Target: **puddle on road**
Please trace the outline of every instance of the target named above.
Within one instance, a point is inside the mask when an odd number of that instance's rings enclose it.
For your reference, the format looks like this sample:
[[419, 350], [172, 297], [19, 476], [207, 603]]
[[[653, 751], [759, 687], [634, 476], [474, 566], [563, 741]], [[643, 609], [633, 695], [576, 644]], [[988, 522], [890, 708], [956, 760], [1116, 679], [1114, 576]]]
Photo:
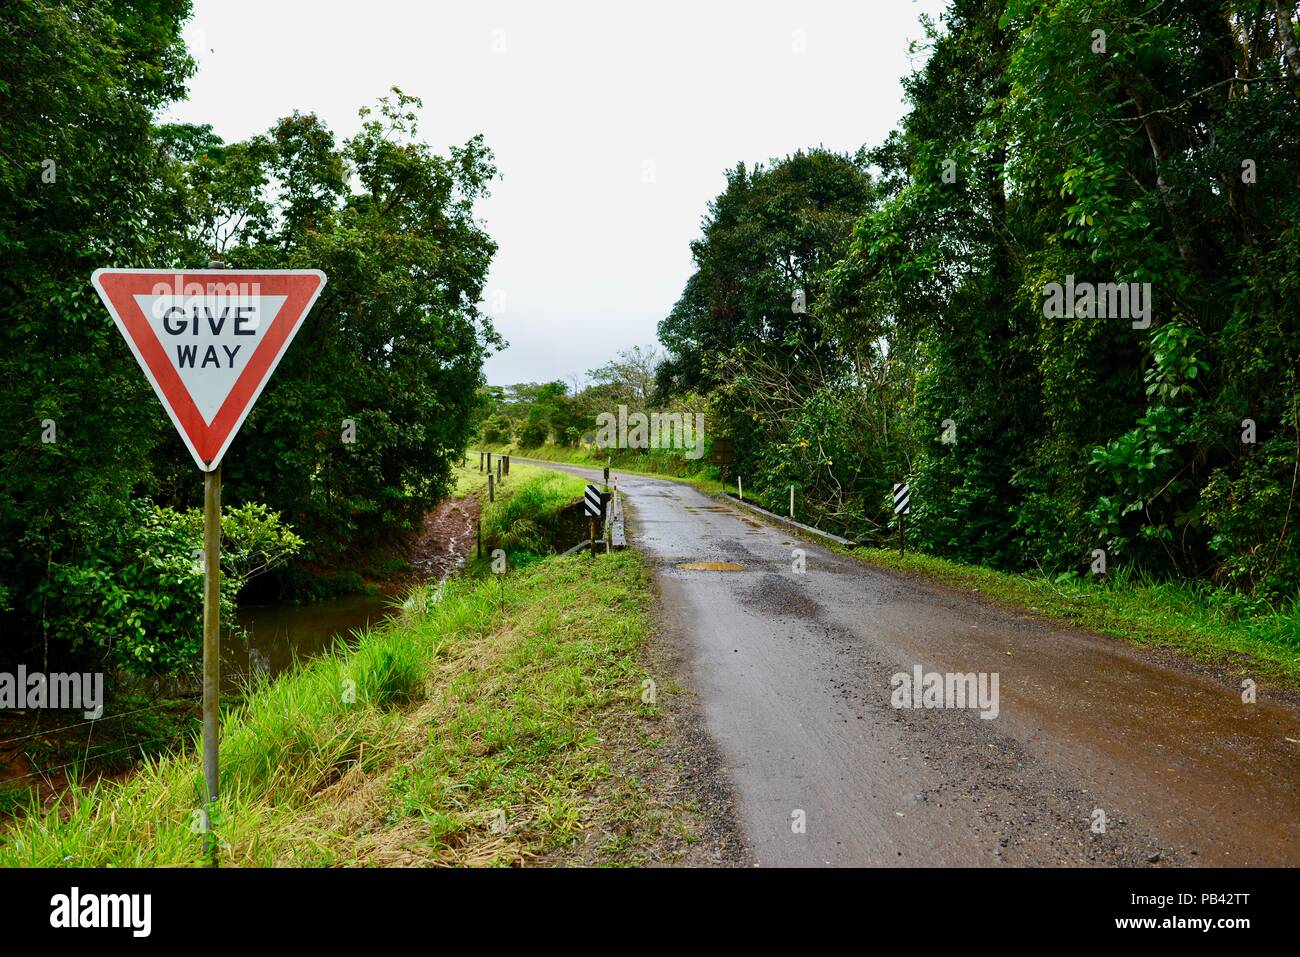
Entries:
[[727, 562], [714, 562], [707, 561], [703, 562], [697, 562], [679, 563], [676, 567], [681, 569], [692, 570], [701, 570], [727, 572], [737, 572], [743, 570], [743, 566], [735, 563]]

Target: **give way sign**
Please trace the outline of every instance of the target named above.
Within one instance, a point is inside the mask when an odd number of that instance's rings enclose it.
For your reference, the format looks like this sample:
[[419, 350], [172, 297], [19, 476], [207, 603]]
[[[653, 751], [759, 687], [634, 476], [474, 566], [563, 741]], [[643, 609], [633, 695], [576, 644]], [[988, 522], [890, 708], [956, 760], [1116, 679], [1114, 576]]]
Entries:
[[270, 270], [258, 271], [212, 270], [98, 269], [92, 275], [93, 284], [200, 469], [214, 471], [326, 283], [326, 276], [318, 270]]

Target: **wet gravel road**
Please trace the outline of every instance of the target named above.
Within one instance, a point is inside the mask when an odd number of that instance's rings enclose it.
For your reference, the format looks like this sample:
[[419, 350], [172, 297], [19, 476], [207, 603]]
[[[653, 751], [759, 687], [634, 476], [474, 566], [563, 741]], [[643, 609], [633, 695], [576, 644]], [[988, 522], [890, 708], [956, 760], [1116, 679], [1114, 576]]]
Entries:
[[[630, 542], [650, 556], [659, 588], [662, 639], [679, 644], [687, 674], [735, 797], [739, 825], [759, 865], [1300, 865], [1300, 710], [1293, 695], [1279, 699], [1263, 687], [1255, 705], [1242, 704], [1238, 678], [1229, 679], [1169, 653], [1146, 650], [992, 607], [968, 593], [885, 572], [818, 547], [678, 482], [619, 475], [619, 488], [627, 495]], [[989, 721], [971, 709], [895, 709], [890, 678], [919, 666], [926, 672], [999, 674], [999, 714]], [[678, 568], [698, 561], [734, 563], [738, 572]], [[794, 549], [805, 551], [806, 573], [794, 572]], [[592, 479], [595, 470], [554, 466]]]

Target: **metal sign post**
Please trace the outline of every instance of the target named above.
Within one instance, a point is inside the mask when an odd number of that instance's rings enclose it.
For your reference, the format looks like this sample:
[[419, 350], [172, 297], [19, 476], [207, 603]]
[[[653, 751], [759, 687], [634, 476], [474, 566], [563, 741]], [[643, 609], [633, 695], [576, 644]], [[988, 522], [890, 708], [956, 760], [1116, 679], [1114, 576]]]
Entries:
[[202, 758], [205, 787], [205, 851], [216, 864], [216, 843], [212, 825], [212, 816], [218, 796], [219, 770], [220, 618], [221, 475], [219, 467], [204, 473], [204, 532], [203, 651]]

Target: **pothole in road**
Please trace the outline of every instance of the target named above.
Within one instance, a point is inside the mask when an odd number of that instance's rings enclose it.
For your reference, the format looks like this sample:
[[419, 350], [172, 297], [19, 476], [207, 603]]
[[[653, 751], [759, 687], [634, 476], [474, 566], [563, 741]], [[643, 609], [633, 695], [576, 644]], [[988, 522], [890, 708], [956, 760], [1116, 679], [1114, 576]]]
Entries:
[[680, 563], [676, 565], [677, 568], [689, 570], [701, 570], [727, 572], [737, 572], [743, 570], [743, 566], [739, 564], [728, 562], [696, 562]]

